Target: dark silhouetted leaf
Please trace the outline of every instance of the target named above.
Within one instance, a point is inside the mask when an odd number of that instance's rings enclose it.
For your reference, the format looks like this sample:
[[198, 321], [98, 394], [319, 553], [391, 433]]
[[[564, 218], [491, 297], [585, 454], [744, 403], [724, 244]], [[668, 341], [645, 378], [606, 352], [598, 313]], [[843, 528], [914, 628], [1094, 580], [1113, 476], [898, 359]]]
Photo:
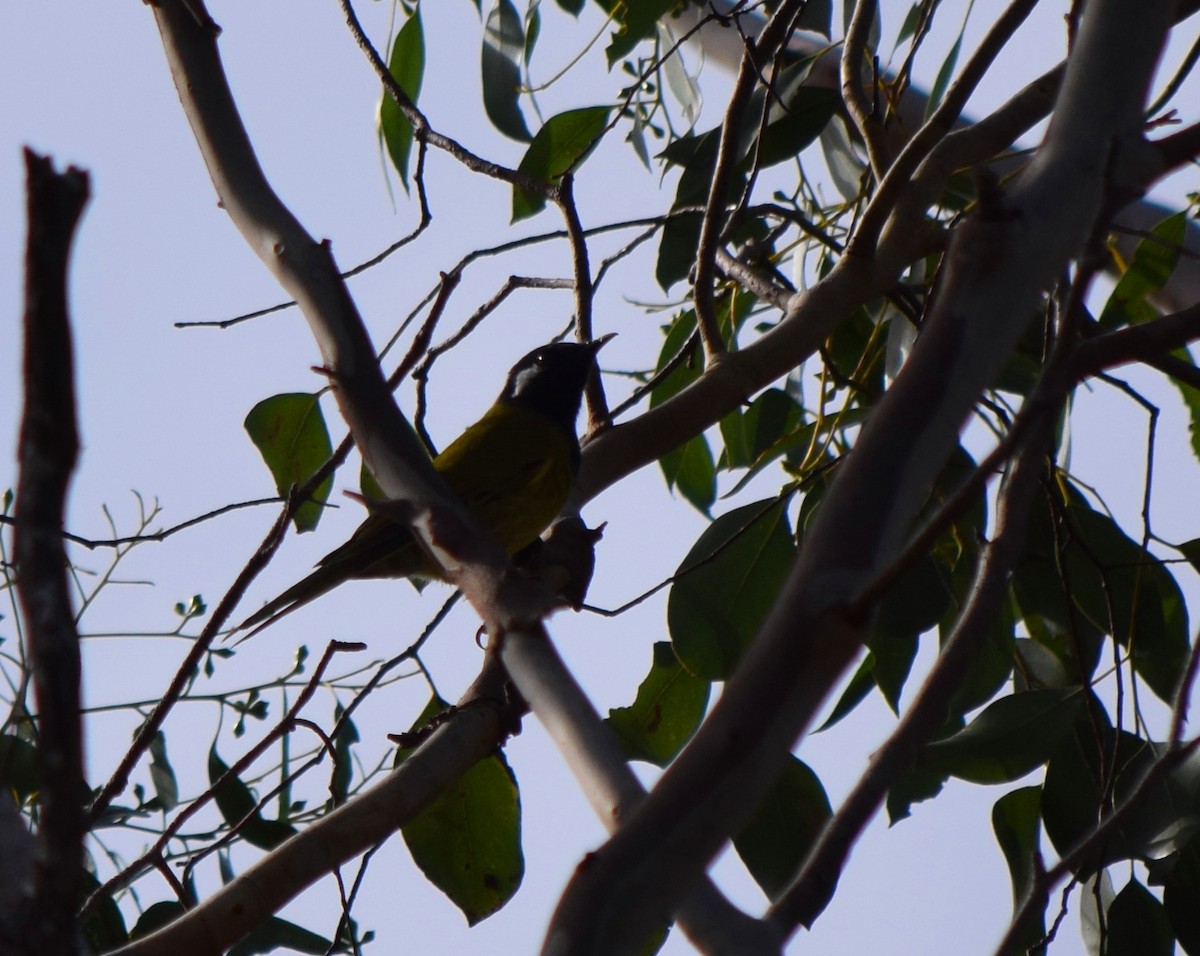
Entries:
[[759, 886], [773, 901], [789, 885], [812, 844], [831, 815], [830, 803], [819, 778], [806, 764], [794, 757], [790, 757], [781, 775], [749, 823], [733, 840], [736, 851]]
[[987, 707], [959, 733], [928, 745], [921, 759], [921, 765], [976, 783], [1000, 783], [1017, 779], [1049, 760], [1070, 733], [1085, 696], [1080, 691], [1069, 689], [1048, 689], [1022, 692], [999, 699]]
[[150, 747], [151, 762], [150, 767], [151, 779], [158, 799], [163, 809], [169, 811], [178, 805], [178, 788], [175, 776], [167, 755], [165, 734], [159, 731], [152, 740]]
[[680, 566], [681, 576], [672, 587], [668, 600], [668, 626], [677, 656], [691, 672], [707, 680], [724, 680], [730, 676], [764, 620], [792, 566], [795, 550], [784, 501], [766, 500], [746, 505], [717, 518], [698, 540]]
[[1108, 908], [1105, 956], [1170, 956], [1174, 951], [1175, 938], [1164, 905], [1133, 877]]
[[[295, 833], [295, 828], [278, 820], [267, 819], [255, 809], [257, 802], [250, 788], [238, 777], [232, 776], [215, 791], [215, 801], [224, 820], [231, 827], [238, 827], [237, 833], [250, 844], [259, 848], [269, 850], [279, 845]], [[208, 774], [210, 784], [214, 785], [230, 769], [219, 756], [215, 744], [210, 749], [208, 759]]]
[[1200, 955], [1200, 906], [1195, 905], [1200, 898], [1200, 839], [1194, 839], [1174, 858], [1172, 867], [1163, 882], [1163, 901], [1175, 937], [1188, 956]]
[[[1008, 867], [1013, 891], [1014, 907], [1019, 906], [1036, 883], [1040, 867], [1039, 833], [1040, 829], [1040, 787], [1027, 787], [1012, 791], [999, 799], [993, 807], [992, 818], [993, 830]], [[1017, 932], [1012, 954], [1043, 953], [1045, 948], [1030, 949], [1045, 937], [1045, 909], [1049, 899], [1043, 890], [1038, 906]]]
[[[91, 909], [91, 914], [80, 926], [80, 934], [94, 952], [101, 953], [116, 949], [129, 941], [130, 936], [119, 907], [110, 894], [97, 899]], [[81, 899], [89, 899], [100, 887], [100, 883], [94, 874], [85, 868], [81, 873], [79, 889]]]
[[144, 910], [130, 933], [130, 939], [134, 940], [147, 936], [168, 924], [186, 912], [186, 907], [177, 900], [167, 900], [154, 903]]

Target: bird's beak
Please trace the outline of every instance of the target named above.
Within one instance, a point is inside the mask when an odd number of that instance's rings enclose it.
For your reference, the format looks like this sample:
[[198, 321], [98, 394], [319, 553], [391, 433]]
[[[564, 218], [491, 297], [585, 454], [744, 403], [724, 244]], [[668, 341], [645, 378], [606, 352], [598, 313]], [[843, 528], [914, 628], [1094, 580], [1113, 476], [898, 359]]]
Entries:
[[592, 339], [589, 344], [594, 355], [609, 341], [616, 337], [617, 333], [608, 333], [597, 338]]

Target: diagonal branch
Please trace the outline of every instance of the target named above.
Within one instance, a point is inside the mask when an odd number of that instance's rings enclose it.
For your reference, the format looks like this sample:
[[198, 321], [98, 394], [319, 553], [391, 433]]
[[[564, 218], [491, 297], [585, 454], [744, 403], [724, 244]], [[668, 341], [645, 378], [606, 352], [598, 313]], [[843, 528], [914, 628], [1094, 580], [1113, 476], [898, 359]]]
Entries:
[[626, 951], [663, 920], [659, 888], [685, 889], [744, 823], [770, 787], [794, 745], [830, 691], [860, 653], [868, 621], [850, 611], [858, 594], [894, 557], [981, 391], [990, 386], [1038, 308], [1042, 295], [1096, 233], [1098, 211], [1132, 171], [1109, 157], [1136, 158], [1144, 149], [1141, 114], [1147, 90], [1171, 18], [1166, 3], [1146, 8], [1132, 30], [1118, 0], [1093, 0], [1083, 9], [1081, 26], [1046, 139], [1026, 173], [1007, 197], [957, 228], [943, 270], [943, 280], [908, 362], [872, 415], [821, 504], [789, 581], [738, 671], [702, 727], [623, 828], [576, 873], [559, 904], [547, 937], [561, 951], [590, 954]]
[[[318, 343], [342, 413], [367, 464], [386, 495], [412, 517], [413, 532], [441, 563], [449, 581], [472, 603], [499, 648], [524, 641], [547, 642], [541, 620], [559, 600], [532, 579], [514, 573], [502, 547], [465, 512], [435, 472], [411, 428], [394, 403], [361, 320], [325, 245], [315, 243], [271, 189], [253, 152], [234, 103], [215, 44], [215, 33], [200, 0], [162, 0], [153, 8], [175, 84], [221, 202], [239, 230], [303, 312]], [[553, 699], [570, 707], [579, 707], [580, 690], [559, 680], [553, 687]], [[308, 877], [328, 871], [343, 860], [322, 853], [303, 868]], [[603, 774], [630, 774], [624, 763], [598, 760], [593, 765]], [[345, 806], [352, 820], [373, 807], [361, 798]], [[728, 920], [722, 929], [738, 937], [745, 931]], [[435, 734], [405, 766], [426, 752], [439, 737]], [[210, 909], [220, 914], [227, 901], [220, 895]], [[442, 787], [462, 771], [462, 766], [449, 777], [443, 771]], [[259, 866], [273, 866], [274, 854]], [[253, 886], [261, 873], [243, 884]], [[424, 800], [438, 791], [425, 790]]]

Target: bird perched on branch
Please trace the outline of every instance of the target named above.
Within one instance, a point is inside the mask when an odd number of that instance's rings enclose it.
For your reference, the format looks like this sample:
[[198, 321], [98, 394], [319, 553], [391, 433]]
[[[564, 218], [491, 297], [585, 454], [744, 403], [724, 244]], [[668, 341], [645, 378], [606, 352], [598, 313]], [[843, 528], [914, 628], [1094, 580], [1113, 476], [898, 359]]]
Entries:
[[[502, 392], [490, 409], [434, 459], [433, 466], [452, 490], [512, 555], [534, 543], [564, 507], [579, 467], [580, 453], [576, 424], [584, 390], [595, 365], [595, 355], [611, 335], [586, 343], [553, 343], [526, 354], [510, 369]], [[406, 526], [376, 513], [368, 517], [346, 543], [319, 560], [316, 570], [255, 612], [236, 629], [254, 628], [243, 640], [351, 578], [441, 578], [440, 570]]]

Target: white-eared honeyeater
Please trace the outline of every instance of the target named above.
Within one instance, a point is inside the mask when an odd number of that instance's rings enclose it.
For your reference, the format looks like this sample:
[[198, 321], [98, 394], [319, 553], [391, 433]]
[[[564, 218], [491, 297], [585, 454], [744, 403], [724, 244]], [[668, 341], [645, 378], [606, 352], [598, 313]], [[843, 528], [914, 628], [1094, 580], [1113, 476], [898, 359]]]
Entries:
[[[511, 368], [500, 396], [486, 413], [434, 459], [433, 465], [450, 488], [512, 555], [532, 544], [548, 527], [567, 501], [579, 466], [580, 454], [576, 425], [583, 392], [595, 363], [595, 354], [610, 336], [587, 343], [553, 343], [529, 352]], [[379, 515], [369, 515], [347, 542], [321, 559], [313, 572], [259, 609], [237, 628], [259, 630], [351, 578], [439, 577], [439, 570], [406, 526]]]

